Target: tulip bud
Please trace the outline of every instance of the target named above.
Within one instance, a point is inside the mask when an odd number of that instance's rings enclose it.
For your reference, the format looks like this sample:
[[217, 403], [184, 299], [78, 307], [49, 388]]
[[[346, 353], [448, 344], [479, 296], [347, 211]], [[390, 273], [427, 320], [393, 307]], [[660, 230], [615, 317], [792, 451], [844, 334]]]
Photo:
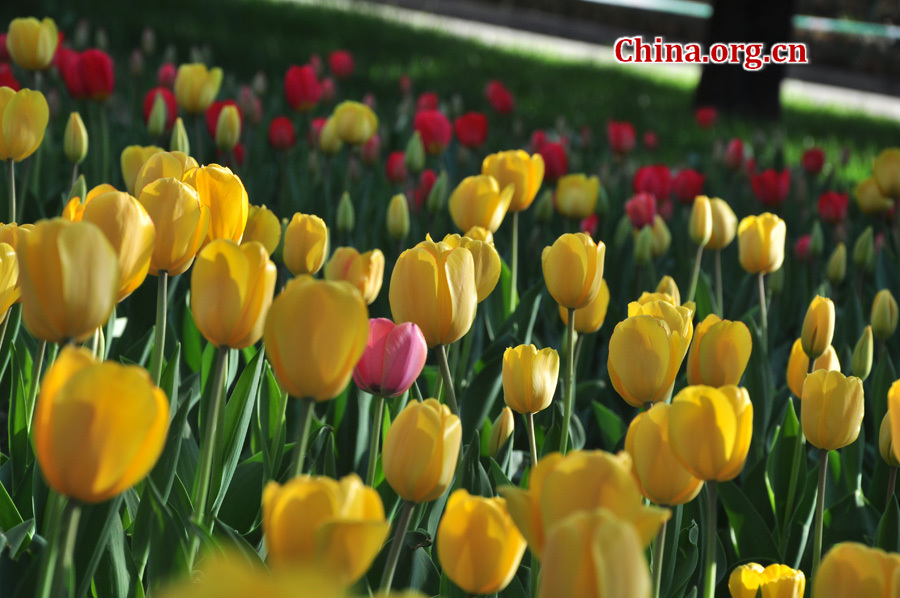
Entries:
[[827, 277], [831, 285], [835, 287], [840, 285], [843, 281], [846, 275], [847, 255], [846, 246], [841, 241], [835, 249], [829, 259], [826, 270]]
[[711, 238], [713, 230], [712, 210], [710, 201], [707, 196], [697, 196], [694, 200], [690, 216], [689, 231], [689, 235], [693, 242], [700, 246], [706, 246]]
[[873, 165], [873, 176], [881, 192], [885, 197], [894, 198], [900, 196], [900, 148], [895, 147], [883, 149], [876, 158]]
[[634, 261], [639, 266], [645, 266], [650, 263], [652, 256], [653, 233], [649, 225], [642, 228], [635, 238], [634, 249]]
[[188, 112], [194, 114], [202, 113], [207, 110], [218, 94], [222, 82], [223, 72], [221, 68], [208, 69], [204, 64], [195, 63], [191, 64], [183, 64], [179, 66], [174, 84], [174, 91], [178, 105]]
[[80, 164], [86, 157], [88, 150], [88, 135], [82, 119], [78, 112], [72, 112], [66, 126], [64, 136], [64, 153], [68, 161], [74, 164]]
[[672, 237], [669, 229], [662, 216], [657, 215], [652, 226], [652, 235], [651, 252], [655, 260], [667, 252], [671, 244]]
[[155, 31], [150, 27], [145, 27], [142, 32], [141, 45], [143, 50], [147, 55], [151, 55], [155, 53], [156, 45], [156, 40]]
[[583, 174], [571, 174], [558, 178], [555, 195], [556, 210], [564, 217], [578, 219], [583, 219], [594, 213], [595, 208], [600, 190], [600, 182], [597, 176], [587, 177]]
[[220, 112], [216, 127], [215, 138], [216, 144], [219, 149], [224, 152], [232, 151], [239, 141], [241, 133], [241, 118], [236, 106], [232, 105], [226, 105]]
[[333, 117], [329, 117], [325, 122], [319, 133], [318, 142], [318, 147], [321, 152], [326, 155], [334, 155], [338, 153], [343, 146], [343, 142], [338, 134], [336, 121]]
[[888, 411], [883, 419], [880, 427], [879, 436], [879, 452], [882, 459], [891, 467], [900, 467], [900, 460], [893, 449], [893, 441], [890, 414]]
[[8, 32], [6, 36], [6, 48], [12, 61], [25, 70], [40, 71], [49, 67], [53, 60], [59, 39], [57, 27], [55, 21], [50, 18], [44, 18], [41, 22], [32, 16], [27, 18], [15, 18], [9, 23]]
[[538, 412], [549, 407], [556, 391], [559, 369], [559, 355], [554, 349], [547, 347], [538, 351], [534, 345], [521, 345], [517, 347], [506, 349], [503, 356], [502, 376], [504, 399], [507, 405], [517, 412], [524, 414]]
[[680, 292], [677, 285], [672, 277], [666, 274], [660, 281], [656, 290], [657, 293], [665, 293], [672, 297], [675, 306], [681, 305], [681, 301]]
[[717, 387], [739, 384], [750, 358], [752, 347], [752, 338], [749, 330], [743, 322], [734, 322], [721, 319], [713, 313], [695, 328], [692, 345], [689, 352], [687, 370], [688, 384], [695, 385], [700, 384]]
[[[156, 93], [147, 123], [148, 132], [152, 138], [158, 138], [162, 136], [165, 131], [166, 124], [168, 120], [168, 109], [163, 94]], [[172, 139], [170, 145], [174, 146], [176, 140]], [[173, 151], [182, 151], [188, 154], [181, 149], [175, 150], [173, 146]]]
[[335, 109], [331, 118], [335, 123], [336, 132], [342, 142], [352, 145], [363, 145], [367, 142], [376, 134], [378, 126], [378, 120], [371, 108], [359, 102], [351, 101], [343, 101]]
[[[545, 283], [551, 295], [558, 304], [569, 309], [578, 309], [586, 306], [594, 300], [599, 292], [604, 270], [606, 247], [603, 242], [595, 243], [591, 237], [583, 233], [562, 234], [551, 246], [544, 248], [541, 259]], [[576, 262], [580, 264], [580, 268], [571, 267]]]
[[488, 448], [488, 453], [490, 457], [495, 457], [503, 446], [513, 435], [515, 426], [513, 414], [512, 410], [507, 406], [501, 410], [500, 415], [494, 420], [489, 439]]
[[402, 194], [397, 194], [392, 197], [387, 212], [386, 222], [388, 234], [395, 240], [402, 240], [408, 235], [410, 226], [409, 206], [406, 197]]
[[714, 198], [710, 200], [710, 204], [712, 219], [712, 233], [709, 241], [706, 246], [707, 249], [716, 250], [721, 250], [728, 246], [733, 240], [735, 236], [737, 227], [737, 218], [727, 202], [719, 198]]
[[614, 235], [614, 247], [617, 249], [621, 249], [630, 237], [634, 237], [636, 243], [636, 235], [633, 234], [633, 227], [631, 221], [627, 215], [624, 215], [618, 222]]
[[894, 333], [898, 325], [898, 317], [900, 317], [900, 313], [898, 313], [898, 305], [889, 289], [882, 289], [876, 295], [873, 301], [870, 318], [871, 327], [874, 335], [878, 340], [884, 341], [890, 338]]
[[873, 337], [872, 326], [866, 326], [853, 351], [851, 363], [851, 373], [865, 382], [871, 371], [873, 360]]
[[293, 217], [285, 229], [283, 235], [283, 263], [294, 276], [305, 274], [314, 275], [323, 265], [328, 254], [329, 240], [329, 233], [323, 220], [317, 216], [297, 213]]
[[337, 211], [336, 225], [339, 232], [347, 232], [352, 231], [355, 225], [355, 214], [353, 205], [348, 192], [344, 192], [340, 200]]
[[386, 397], [400, 396], [411, 387], [421, 372], [427, 358], [427, 346], [421, 329], [412, 322], [397, 325], [387, 318], [374, 318], [369, 320], [369, 336], [364, 353], [355, 367], [353, 374], [354, 381], [360, 389], [371, 394]]
[[182, 118], [178, 117], [176, 120], [171, 133], [169, 145], [171, 151], [176, 152], [181, 152], [187, 155], [190, 155], [190, 144]]
[[739, 259], [744, 270], [752, 274], [769, 274], [780, 269], [783, 263], [785, 246], [786, 224], [782, 219], [772, 213], [765, 213], [759, 216], [748, 216], [741, 220], [738, 229]]
[[553, 191], [550, 189], [546, 189], [540, 196], [536, 202], [535, 213], [535, 221], [540, 224], [544, 224], [549, 223], [552, 219], [554, 211], [553, 198]]
[[86, 197], [87, 192], [86, 185], [86, 181], [84, 175], [80, 174], [72, 186], [69, 192], [68, 199], [71, 200], [74, 198], [82, 198]]
[[814, 360], [821, 356], [831, 344], [834, 332], [835, 318], [835, 310], [833, 302], [827, 298], [817, 295], [810, 304], [806, 313], [802, 327], [801, 338], [802, 346], [809, 359]]
[[824, 241], [822, 227], [819, 220], [815, 220], [812, 231], [810, 235], [809, 250], [809, 254], [814, 257], [821, 255], [824, 247]]
[[870, 225], [859, 236], [854, 246], [853, 255], [853, 260], [855, 265], [866, 273], [870, 273], [874, 270], [875, 262], [874, 233], [873, 229]]
[[[0, 161], [5, 160], [21, 161], [33, 154], [41, 144], [45, 134], [50, 115], [48, 103], [42, 92], [23, 89], [17, 92], [6, 86], [0, 86], [0, 117], [3, 123], [14, 123], [13, 127], [7, 124], [0, 128]], [[8, 45], [11, 50], [13, 46], [8, 37]], [[14, 22], [25, 20], [15, 18]]]
[[426, 203], [429, 213], [437, 213], [444, 209], [447, 201], [448, 187], [448, 177], [446, 171], [442, 171], [431, 188], [427, 197]]
[[801, 398], [801, 421], [804, 434], [811, 445], [823, 450], [837, 450], [854, 442], [858, 436], [863, 416], [864, 402], [862, 381], [856, 377], [846, 377], [838, 371], [817, 370], [807, 375], [803, 384]]
[[813, 581], [812, 598], [855, 598], [863, 595], [888, 598], [896, 596], [898, 573], [900, 569], [900, 555], [852, 542], [845, 542], [836, 545], [824, 555]]
[[[801, 397], [803, 383], [810, 370], [809, 359], [803, 349], [801, 339], [797, 338], [792, 346], [788, 362], [786, 373], [787, 384], [792, 393], [799, 398]], [[832, 345], [815, 361], [813, 370], [840, 371], [840, 364], [836, 352]]]
[[407, 170], [415, 176], [424, 169], [425, 163], [425, 152], [423, 143], [419, 132], [415, 131], [413, 135], [408, 142], [406, 147], [404, 160]]

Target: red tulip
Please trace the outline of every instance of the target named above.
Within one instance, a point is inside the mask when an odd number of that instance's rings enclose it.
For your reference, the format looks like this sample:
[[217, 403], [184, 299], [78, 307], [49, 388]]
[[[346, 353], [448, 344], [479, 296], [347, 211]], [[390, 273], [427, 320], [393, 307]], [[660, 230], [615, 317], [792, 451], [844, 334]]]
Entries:
[[433, 110], [438, 110], [439, 106], [439, 96], [434, 92], [423, 92], [418, 98], [416, 104], [416, 112], [419, 112]]
[[539, 153], [544, 144], [548, 141], [546, 133], [542, 130], [537, 130], [532, 133], [530, 141], [531, 153]]
[[494, 80], [489, 82], [486, 88], [486, 96], [493, 109], [499, 114], [504, 115], [512, 113], [515, 107], [514, 99], [512, 95], [500, 81]]
[[457, 118], [454, 122], [454, 128], [456, 136], [459, 141], [463, 146], [475, 149], [481, 146], [486, 140], [488, 129], [488, 123], [487, 118], [484, 114], [476, 112], [469, 112]]
[[0, 62], [0, 87], [9, 87], [15, 91], [20, 91], [20, 84], [15, 78], [13, 74], [9, 63], [4, 62]]
[[425, 169], [420, 173], [418, 184], [414, 193], [414, 204], [416, 211], [420, 210], [426, 201], [437, 179], [436, 173], [430, 169]]
[[210, 105], [205, 114], [206, 122], [210, 135], [215, 139], [218, 120], [222, 109], [226, 106], [235, 106], [238, 112], [242, 126], [243, 124], [243, 114], [239, 106], [234, 100], [223, 100], [221, 101], [215, 101]]
[[644, 192], [639, 192], [625, 203], [625, 210], [635, 229], [639, 230], [647, 225], [652, 225], [657, 212], [657, 207], [655, 198], [651, 194]]
[[371, 394], [386, 397], [395, 397], [401, 395], [411, 387], [423, 369], [427, 354], [427, 346], [422, 331], [416, 324], [409, 322], [398, 325], [386, 318], [374, 318], [369, 320], [369, 335], [364, 352], [353, 372], [354, 381], [360, 389]]
[[754, 174], [751, 178], [751, 183], [754, 193], [762, 204], [768, 207], [779, 207], [786, 199], [789, 191], [790, 183], [790, 171], [786, 169], [779, 174], [773, 169], [769, 169], [759, 174]]
[[658, 139], [656, 133], [648, 130], [643, 135], [643, 143], [646, 148], [650, 151], [655, 151], [658, 147]]
[[90, 49], [81, 53], [81, 63], [82, 79], [87, 97], [95, 101], [104, 101], [112, 94], [115, 82], [114, 76], [113, 63], [109, 54], [98, 49]]
[[360, 151], [360, 157], [362, 162], [368, 166], [370, 166], [376, 163], [380, 154], [381, 144], [381, 140], [379, 135], [376, 132], [362, 147]]
[[670, 198], [672, 185], [670, 169], [667, 166], [660, 164], [658, 165], [645, 166], [638, 169], [633, 178], [633, 189], [636, 193], [640, 193], [644, 192], [652, 194], [659, 203]]
[[609, 121], [607, 124], [607, 136], [608, 142], [613, 152], [620, 155], [624, 155], [631, 152], [634, 148], [636, 143], [636, 135], [635, 130], [632, 124], [628, 122], [623, 122]]
[[279, 116], [271, 120], [268, 133], [269, 142], [272, 147], [277, 150], [286, 150], [294, 146], [296, 137], [294, 125], [290, 119], [284, 116]]
[[717, 111], [715, 107], [707, 106], [700, 107], [695, 110], [695, 118], [698, 125], [702, 128], [707, 129], [712, 127], [715, 123], [717, 119]]
[[54, 59], [57, 69], [61, 76], [68, 92], [73, 99], [86, 99], [87, 95], [81, 66], [81, 55], [77, 52], [68, 48], [58, 48]]
[[833, 223], [838, 223], [844, 220], [847, 216], [848, 204], [848, 193], [840, 193], [833, 191], [827, 191], [820, 196], [818, 200], [818, 210], [820, 218], [826, 222]]
[[321, 82], [321, 99], [323, 102], [330, 103], [335, 100], [335, 85], [334, 80], [330, 77], [325, 77]]
[[674, 205], [671, 199], [667, 198], [663, 200], [657, 200], [657, 212], [666, 222], [670, 221], [673, 215], [674, 211]]
[[733, 138], [728, 143], [725, 150], [724, 161], [726, 167], [732, 170], [737, 170], [743, 164], [744, 158], [744, 146], [742, 140], [738, 138]]
[[344, 50], [336, 50], [329, 55], [328, 60], [329, 67], [331, 71], [337, 78], [342, 79], [350, 77], [354, 70], [354, 63], [353, 56], [348, 52]]
[[452, 128], [448, 119], [440, 111], [434, 110], [425, 110], [417, 113], [414, 119], [413, 126], [415, 130], [419, 132], [426, 152], [431, 155], [441, 154], [452, 139]]
[[400, 184], [406, 181], [408, 177], [408, 173], [405, 162], [405, 153], [401, 151], [396, 151], [389, 154], [386, 163], [385, 170], [387, 178], [391, 183]]
[[676, 198], [683, 204], [688, 205], [692, 204], [696, 197], [703, 194], [703, 187], [705, 180], [705, 176], [694, 170], [690, 169], [684, 169], [679, 172], [674, 179], [672, 186]]
[[593, 238], [596, 233], [599, 222], [599, 217], [597, 213], [592, 213], [581, 221], [579, 227], [580, 232], [586, 233]]
[[157, 81], [159, 85], [172, 89], [177, 75], [177, 67], [172, 63], [168, 62], [161, 65], [157, 72]]
[[566, 151], [560, 143], [554, 142], [545, 142], [539, 150], [545, 164], [544, 180], [548, 182], [553, 182], [566, 174], [568, 170], [568, 163]]
[[820, 173], [824, 166], [825, 157], [824, 152], [821, 148], [815, 147], [807, 150], [804, 153], [801, 160], [804, 170], [810, 174], [815, 175]]
[[284, 77], [284, 86], [285, 94], [288, 104], [296, 111], [305, 112], [315, 107], [322, 95], [322, 88], [315, 74], [313, 67], [309, 65], [297, 66], [290, 66]]
[[7, 33], [0, 33], [0, 63], [8, 63], [11, 59], [7, 46]]
[[170, 130], [174, 124], [177, 117], [178, 111], [176, 99], [172, 91], [166, 87], [160, 86], [154, 88], [147, 92], [144, 99], [143, 106], [143, 112], [145, 123], [149, 121], [150, 114], [157, 96], [161, 96], [166, 106], [167, 113], [165, 127], [166, 130]]
[[317, 54], [312, 54], [309, 59], [308, 63], [312, 68], [317, 78], [322, 75], [323, 67], [321, 57]]
[[807, 262], [810, 258], [810, 248], [811, 236], [810, 234], [806, 234], [797, 239], [794, 245], [794, 253], [799, 262]]

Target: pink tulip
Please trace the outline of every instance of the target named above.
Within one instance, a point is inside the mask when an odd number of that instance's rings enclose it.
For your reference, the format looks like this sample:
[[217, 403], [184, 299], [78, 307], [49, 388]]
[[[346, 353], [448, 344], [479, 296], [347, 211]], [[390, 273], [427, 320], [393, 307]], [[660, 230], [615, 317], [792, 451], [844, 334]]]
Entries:
[[353, 373], [353, 379], [360, 389], [375, 395], [386, 397], [399, 396], [409, 389], [423, 369], [426, 360], [427, 348], [423, 333], [416, 324], [409, 322], [398, 325], [386, 318], [374, 318], [369, 320], [370, 328], [369, 338], [364, 352]]

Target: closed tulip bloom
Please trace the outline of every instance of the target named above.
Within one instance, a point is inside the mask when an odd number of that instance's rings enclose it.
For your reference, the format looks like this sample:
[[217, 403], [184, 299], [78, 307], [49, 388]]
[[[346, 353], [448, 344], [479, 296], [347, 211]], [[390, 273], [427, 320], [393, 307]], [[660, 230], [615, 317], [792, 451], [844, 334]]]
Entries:
[[732, 598], [756, 598], [761, 591], [762, 598], [803, 598], [806, 584], [805, 576], [802, 571], [793, 569], [786, 565], [774, 564], [764, 568], [756, 563], [748, 563], [734, 569], [729, 578], [728, 584], [729, 592]]
[[[575, 310], [574, 314], [575, 318], [574, 328], [577, 333], [588, 334], [595, 332], [601, 328], [604, 322], [607, 311], [610, 298], [609, 288], [604, 278], [601, 282], [600, 291], [594, 300], [586, 306]], [[560, 306], [558, 306], [560, 317], [564, 325], [568, 326], [568, 310]]]
[[135, 186], [138, 174], [145, 163], [154, 154], [164, 152], [162, 148], [155, 146], [141, 146], [134, 145], [126, 147], [122, 152], [120, 159], [121, 169], [126, 188], [131, 195], [136, 196], [140, 194], [135, 192]]
[[633, 526], [607, 510], [601, 508], [576, 512], [553, 527], [549, 532], [545, 559], [541, 562], [541, 574], [537, 598], [577, 597], [582, 598], [609, 598], [614, 597], [649, 598], [651, 594], [650, 576], [641, 541]]
[[247, 223], [240, 243], [260, 242], [265, 248], [270, 257], [278, 246], [281, 240], [281, 226], [277, 216], [264, 205], [260, 206], [249, 205]]
[[390, 524], [386, 520], [382, 501], [376, 490], [365, 486], [357, 475], [351, 474], [339, 480], [326, 477], [301, 475], [292, 479], [283, 485], [271, 480], [265, 487], [262, 498], [262, 519], [269, 561], [277, 570], [307, 566], [324, 569], [338, 578], [342, 585], [350, 586], [364, 575], [378, 554], [390, 530]]
[[672, 277], [666, 274], [660, 281], [655, 292], [667, 294], [673, 299], [672, 303], [677, 306], [681, 305], [681, 299], [680, 292], [677, 285]]
[[841, 284], [846, 276], [847, 256], [847, 251], [844, 243], [839, 243], [830, 257], [826, 267], [826, 275], [829, 281], [833, 286], [837, 286]]
[[595, 243], [591, 237], [583, 233], [568, 233], [560, 236], [551, 246], [545, 247], [542, 253], [542, 266], [545, 283], [552, 297], [561, 307], [578, 309], [586, 306], [594, 300], [599, 292], [603, 276], [606, 247], [603, 242]]
[[898, 305], [889, 289], [882, 289], [876, 295], [873, 301], [870, 318], [873, 333], [876, 338], [880, 340], [887, 340], [893, 335], [898, 325], [898, 318], [900, 318], [900, 311], [898, 311]]
[[202, 206], [210, 208], [210, 219], [207, 240], [228, 239], [240, 243], [248, 219], [249, 205], [247, 192], [240, 178], [228, 168], [213, 164], [195, 169], [187, 172], [184, 181], [196, 189]]
[[640, 546], [646, 547], [670, 515], [669, 510], [643, 505], [638, 485], [632, 474], [631, 457], [623, 451], [616, 455], [602, 451], [573, 451], [564, 457], [558, 452], [543, 457], [531, 471], [528, 490], [507, 486], [500, 488], [500, 492], [506, 499], [509, 512], [534, 554], [543, 561], [553, 556], [547, 546], [547, 538], [553, 527], [574, 513], [601, 508], [607, 509], [620, 519], [631, 524], [639, 537]]
[[492, 242], [487, 242], [454, 234], [445, 236], [442, 242], [453, 247], [463, 247], [469, 250], [473, 256], [477, 298], [478, 303], [482, 302], [493, 292], [499, 280], [501, 271], [501, 263], [500, 258]]
[[872, 326], [866, 326], [854, 348], [851, 359], [851, 372], [861, 380], [865, 381], [869, 375], [872, 368], [874, 344], [872, 330]]
[[6, 37], [6, 47], [13, 62], [23, 69], [28, 70], [38, 71], [47, 69], [52, 63], [59, 39], [56, 23], [52, 18], [44, 18], [41, 22], [33, 17], [13, 19], [10, 23]]
[[143, 164], [135, 178], [134, 188], [136, 192], [134, 196], [139, 196], [141, 192], [149, 183], [162, 178], [174, 178], [180, 180], [184, 180], [187, 173], [193, 169], [197, 168], [198, 164], [195, 159], [182, 152], [180, 151], [152, 153]]
[[859, 182], [854, 189], [853, 193], [857, 201], [857, 205], [864, 214], [871, 215], [878, 215], [889, 211], [893, 206], [893, 202], [890, 198], [885, 196], [874, 177]]
[[743, 322], [723, 320], [713, 313], [695, 328], [692, 344], [688, 355], [687, 376], [689, 385], [703, 385], [716, 387], [739, 384], [748, 363], [752, 350], [752, 339], [748, 328]]
[[[365, 302], [356, 288], [344, 281], [333, 282], [316, 280], [309, 276], [300, 276], [290, 282], [271, 304], [264, 328], [264, 342], [268, 357], [278, 380], [284, 390], [291, 396], [326, 401], [340, 394], [349, 381], [355, 366], [364, 352], [369, 332], [368, 311]], [[309, 342], [297, 343], [300, 338], [309, 339]]]
[[507, 405], [501, 411], [497, 418], [493, 422], [488, 444], [488, 453], [490, 457], [496, 457], [500, 450], [514, 435], [515, 427], [513, 412]]
[[99, 227], [117, 254], [119, 271], [119, 286], [116, 300], [120, 302], [136, 290], [144, 281], [148, 273], [156, 236], [155, 226], [145, 208], [132, 196], [116, 191], [108, 191], [93, 198], [84, 208], [81, 218], [84, 222], [90, 222]]
[[816, 359], [821, 356], [830, 345], [833, 337], [835, 321], [835, 310], [833, 302], [827, 298], [817, 295], [809, 306], [802, 326], [801, 341], [804, 351], [810, 359]]
[[489, 155], [482, 161], [482, 174], [492, 176], [496, 179], [500, 188], [505, 188], [509, 185], [513, 185], [514, 190], [508, 211], [513, 212], [523, 211], [529, 207], [534, 200], [543, 180], [544, 174], [544, 161], [539, 153], [529, 156], [524, 150], [510, 150]]
[[74, 164], [80, 164], [86, 157], [88, 150], [88, 135], [83, 120], [78, 112], [72, 112], [67, 123], [64, 133], [63, 145], [64, 153], [68, 161]]
[[583, 174], [569, 174], [558, 179], [555, 194], [555, 203], [557, 211], [564, 217], [578, 219], [584, 219], [594, 212], [600, 189], [599, 179], [595, 176], [587, 177]]
[[389, 296], [391, 310], [396, 322], [414, 322], [421, 328], [429, 348], [442, 344], [448, 345], [461, 338], [468, 332], [474, 320], [478, 298], [473, 257], [472, 252], [463, 247], [452, 247], [446, 243], [437, 243], [427, 240], [402, 253], [397, 260], [391, 278]]
[[873, 548], [854, 542], [846, 542], [835, 545], [824, 557], [813, 581], [812, 598], [856, 598], [860, 597], [885, 598], [895, 598], [900, 592], [900, 555]]
[[336, 120], [333, 115], [327, 119], [319, 131], [318, 140], [318, 147], [321, 152], [326, 155], [336, 155], [343, 145], [342, 140], [338, 133], [337, 124]]
[[651, 243], [650, 247], [651, 253], [654, 258], [658, 258], [666, 253], [671, 244], [671, 233], [663, 217], [657, 214], [651, 228]]
[[387, 318], [375, 318], [369, 320], [369, 334], [365, 349], [353, 372], [354, 381], [360, 389], [371, 394], [384, 397], [400, 396], [410, 388], [423, 369], [427, 355], [427, 346], [421, 330], [413, 323], [409, 322], [397, 325]]
[[24, 89], [17, 92], [8, 87], [0, 87], [0, 160], [21, 161], [33, 154], [41, 144], [46, 130], [49, 118], [49, 108], [46, 100], [41, 92]]
[[106, 323], [115, 305], [119, 284], [119, 270], [115, 251], [97, 226], [84, 222], [74, 223], [58, 219], [39, 221], [30, 234], [22, 237], [18, 250], [24, 323], [34, 337], [59, 344], [68, 340], [80, 342], [92, 334], [96, 328]]
[[367, 305], [372, 303], [377, 297], [382, 286], [385, 262], [383, 253], [378, 249], [365, 252], [361, 254], [354, 247], [337, 247], [325, 267], [324, 274], [325, 279], [333, 281], [344, 280], [350, 283], [360, 291]]
[[782, 219], [772, 213], [765, 213], [759, 216], [749, 216], [742, 219], [738, 227], [739, 258], [742, 267], [751, 274], [764, 273], [770, 273], [780, 269], [783, 262], [786, 230], [786, 224]]
[[873, 177], [883, 195], [890, 198], [900, 197], [900, 148], [895, 147], [882, 150], [875, 160], [873, 167]]
[[556, 350], [546, 347], [538, 351], [534, 345], [528, 344], [506, 349], [503, 356], [502, 375], [504, 398], [507, 405], [517, 412], [523, 414], [539, 412], [549, 407], [556, 390], [559, 371], [559, 356]]
[[125, 366], [112, 361], [96, 362], [88, 350], [64, 347], [43, 378], [33, 425], [35, 454], [48, 484], [56, 491], [81, 501], [92, 503], [102, 502], [120, 494], [144, 478], [154, 466], [162, 451], [166, 439], [169, 417], [168, 401], [164, 392], [153, 384], [147, 371], [137, 366]]
[[478, 175], [464, 178], [450, 195], [449, 204], [450, 214], [457, 228], [464, 231], [476, 226], [484, 227], [494, 233], [498, 229], [505, 216], [514, 192], [514, 186], [508, 185], [502, 189], [495, 178], [485, 175]]
[[655, 405], [645, 412], [639, 413], [630, 423], [625, 440], [625, 449], [632, 458], [633, 472], [641, 493], [652, 502], [661, 505], [680, 505], [691, 501], [700, 491], [703, 482], [692, 475], [675, 456], [670, 445], [669, 432], [669, 415], [671, 406], [663, 402]]
[[[891, 432], [891, 438], [895, 437], [900, 438], [900, 384], [895, 381], [890, 388], [888, 394], [888, 409], [887, 414], [890, 420]], [[900, 442], [896, 443], [892, 443], [892, 449], [894, 458], [900, 461]]]
[[900, 453], [900, 450], [895, 451], [893, 447], [893, 435], [891, 425], [891, 415], [888, 411], [883, 419], [879, 431], [879, 452], [882, 459], [891, 467], [900, 467], [900, 458], [894, 453]]
[[233, 150], [235, 146], [239, 143], [241, 134], [241, 117], [236, 106], [232, 105], [227, 105], [222, 108], [217, 120], [215, 132], [215, 140], [217, 148], [226, 152]]
[[323, 220], [314, 215], [295, 213], [284, 232], [284, 243], [283, 254], [284, 264], [295, 277], [304, 274], [314, 274], [322, 268], [328, 253], [329, 241], [329, 233]]
[[706, 196], [696, 196], [693, 202], [689, 223], [689, 235], [692, 241], [696, 244], [705, 247], [712, 237], [713, 229], [712, 206], [710, 199]]
[[344, 101], [336, 107], [332, 116], [337, 135], [342, 142], [354, 145], [364, 145], [378, 131], [378, 121], [377, 117], [370, 107], [362, 103], [353, 101]]
[[19, 271], [18, 260], [15, 250], [12, 246], [4, 242], [0, 242], [0, 318], [4, 317], [11, 306], [18, 301], [21, 296], [21, 291], [18, 284]]
[[[809, 358], [803, 350], [801, 339], [797, 338], [793, 344], [789, 358], [786, 374], [788, 386], [793, 394], [799, 398], [802, 394], [802, 387], [809, 370]], [[815, 360], [815, 370], [840, 371], [840, 365], [836, 351], [831, 345], [820, 357]]]
[[204, 64], [194, 63], [179, 65], [175, 80], [174, 91], [178, 105], [189, 113], [196, 114], [205, 112], [215, 99], [218, 94], [222, 81], [223, 73], [221, 68], [213, 68], [208, 70]]
[[705, 386], [689, 386], [678, 393], [673, 400], [670, 411], [669, 432], [670, 443], [677, 459], [696, 477], [704, 481], [727, 481], [735, 478], [743, 469], [749, 448], [753, 427], [753, 407], [746, 389], [735, 385], [716, 388]]
[[398, 240], [404, 239], [408, 235], [410, 226], [409, 207], [406, 197], [402, 194], [397, 194], [392, 197], [387, 211], [386, 224], [388, 233], [393, 239]]
[[737, 218], [727, 202], [719, 198], [711, 198], [710, 204], [712, 219], [712, 234], [706, 246], [707, 249], [716, 250], [721, 250], [728, 246], [733, 240], [736, 234], [737, 226]]
[[510, 517], [503, 497], [489, 498], [471, 495], [464, 489], [459, 489], [451, 494], [437, 530], [437, 552], [444, 573], [459, 587], [471, 595], [493, 594], [504, 590], [512, 580], [518, 568], [527, 544]]
[[156, 239], [148, 273], [155, 276], [162, 271], [166, 271], [171, 277], [180, 274], [189, 268], [206, 237], [209, 224], [209, 208], [201, 205], [198, 195], [194, 188], [174, 178], [162, 178], [151, 183], [144, 188], [138, 199], [148, 213], [156, 228]]
[[864, 399], [862, 381], [854, 376], [846, 377], [838, 371], [817, 370], [809, 374], [803, 382], [801, 397], [801, 421], [804, 433], [808, 441], [815, 447], [826, 450], [836, 450], [854, 442], [858, 437], [864, 411]]
[[385, 436], [382, 455], [384, 474], [392, 489], [404, 500], [419, 503], [429, 502], [441, 496], [449, 487], [455, 473], [462, 435], [462, 428], [459, 418], [451, 413], [448, 407], [433, 399], [428, 399], [423, 402], [411, 401], [397, 416]]

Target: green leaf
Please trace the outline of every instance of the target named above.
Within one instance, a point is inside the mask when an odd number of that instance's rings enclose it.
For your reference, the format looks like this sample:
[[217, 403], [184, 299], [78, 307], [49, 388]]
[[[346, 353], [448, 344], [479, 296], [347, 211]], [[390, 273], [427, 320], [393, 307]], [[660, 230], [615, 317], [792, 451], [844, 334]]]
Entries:
[[878, 525], [876, 532], [876, 546], [888, 552], [896, 552], [900, 551], [900, 508], [898, 508], [898, 501], [896, 495], [893, 495]]
[[35, 520], [31, 518], [9, 528], [0, 525], [0, 555], [8, 546], [10, 556], [14, 561], [21, 550], [27, 547], [35, 533]]
[[93, 578], [109, 541], [111, 533], [117, 526], [121, 535], [122, 526], [119, 511], [124, 497], [121, 495], [99, 504], [83, 506], [76, 545], [81, 548], [75, 552], [74, 558], [76, 586], [80, 590], [75, 594], [82, 597], [88, 593]]
[[887, 399], [888, 391], [893, 383], [897, 379], [897, 375], [888, 351], [885, 351], [880, 359], [878, 359], [873, 376], [870, 397], [873, 412], [871, 420], [874, 424], [873, 429], [877, 432], [886, 413], [888, 404]]
[[805, 444], [800, 443], [801, 437], [800, 423], [797, 417], [793, 404], [793, 399], [789, 397], [786, 404], [785, 414], [773, 447], [767, 458], [766, 467], [766, 477], [774, 496], [774, 513], [779, 530], [784, 520], [786, 506], [793, 466], [795, 451], [799, 451], [800, 458], [797, 477], [795, 481], [795, 491], [791, 517], [796, 509], [805, 491], [806, 473], [806, 451]]
[[264, 485], [264, 469], [263, 464], [257, 461], [244, 461], [237, 466], [231, 483], [227, 490], [217, 518], [241, 534], [246, 534], [253, 530], [258, 521], [261, 505], [262, 490]]
[[154, 335], [154, 327], [152, 327], [133, 344], [122, 353], [121, 359], [129, 361], [142, 367], [147, 367], [151, 352], [153, 347]]
[[170, 417], [174, 417], [175, 413], [178, 408], [178, 390], [180, 386], [180, 369], [181, 347], [181, 343], [176, 343], [175, 349], [165, 366], [161, 374], [159, 387], [164, 391], [169, 399], [170, 407]]
[[709, 277], [706, 272], [701, 270], [698, 278], [698, 282], [696, 290], [696, 321], [701, 322], [709, 315], [713, 313], [718, 313], [714, 295], [711, 289], [712, 285]]
[[11, 473], [10, 477], [13, 482], [13, 487], [21, 481], [27, 464], [30, 459], [30, 449], [28, 437], [28, 412], [26, 394], [25, 371], [30, 371], [31, 359], [28, 351], [24, 349], [18, 350], [12, 346], [12, 363], [11, 392], [8, 417], [8, 431]]
[[718, 483], [719, 496], [727, 515], [733, 534], [735, 551], [741, 559], [764, 560], [779, 561], [779, 551], [771, 532], [753, 505], [733, 482]]
[[479, 430], [483, 421], [490, 416], [493, 407], [502, 387], [502, 354], [485, 364], [484, 368], [475, 376], [470, 386], [466, 388], [459, 401], [460, 417], [462, 424], [464, 442], [472, 438], [473, 434]]
[[180, 457], [189, 413], [198, 400], [194, 398], [193, 389], [189, 389], [186, 399], [179, 407], [170, 423], [165, 447], [159, 459], [151, 472], [150, 477], [160, 490], [163, 500], [168, 500]]
[[200, 370], [203, 351], [203, 343], [201, 335], [194, 321], [190, 307], [190, 292], [187, 292], [185, 300], [185, 308], [182, 313], [181, 341], [183, 345], [183, 350], [185, 362], [190, 369], [195, 372]]

